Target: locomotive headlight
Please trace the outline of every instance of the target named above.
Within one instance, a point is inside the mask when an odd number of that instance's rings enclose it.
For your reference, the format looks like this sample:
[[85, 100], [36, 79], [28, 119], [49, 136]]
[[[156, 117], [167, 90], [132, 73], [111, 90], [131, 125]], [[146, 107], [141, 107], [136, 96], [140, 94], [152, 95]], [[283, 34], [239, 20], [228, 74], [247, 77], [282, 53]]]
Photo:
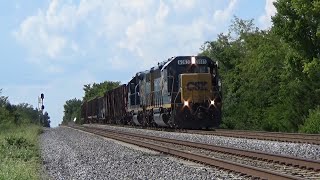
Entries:
[[188, 101], [184, 101], [184, 106], [189, 106], [189, 102]]
[[213, 105], [215, 104], [215, 101], [213, 100], [212, 99], [210, 104]]
[[193, 55], [191, 58], [191, 62], [192, 64], [196, 64], [196, 59]]

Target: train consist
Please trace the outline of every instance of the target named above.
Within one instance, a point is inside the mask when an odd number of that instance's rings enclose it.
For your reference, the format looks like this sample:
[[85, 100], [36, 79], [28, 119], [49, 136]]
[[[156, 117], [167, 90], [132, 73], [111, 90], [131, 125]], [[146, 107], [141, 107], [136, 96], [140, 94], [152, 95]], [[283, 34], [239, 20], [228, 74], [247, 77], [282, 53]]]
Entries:
[[218, 66], [216, 62], [205, 56], [177, 56], [169, 59], [146, 71], [137, 73], [129, 82], [109, 91], [105, 92], [104, 96], [87, 101], [82, 104], [81, 111], [81, 117], [85, 123], [96, 123], [127, 124], [141, 126], [168, 127], [177, 128], [190, 128], [194, 129], [205, 128], [218, 127], [221, 120], [221, 107], [222, 103], [221, 92], [221, 85], [218, 72]]

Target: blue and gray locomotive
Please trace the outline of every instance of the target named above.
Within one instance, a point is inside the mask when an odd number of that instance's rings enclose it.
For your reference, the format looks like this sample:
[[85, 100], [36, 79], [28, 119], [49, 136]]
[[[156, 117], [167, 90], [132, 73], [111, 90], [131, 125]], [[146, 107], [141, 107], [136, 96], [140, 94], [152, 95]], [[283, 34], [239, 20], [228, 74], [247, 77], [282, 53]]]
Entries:
[[221, 89], [221, 85], [218, 72], [218, 66], [216, 62], [205, 56], [177, 56], [169, 59], [146, 71], [137, 73], [130, 81], [130, 82], [110, 91], [105, 92], [104, 96], [96, 98], [82, 104], [82, 117], [86, 123], [99, 122], [104, 123], [127, 124], [142, 126], [185, 128], [193, 129], [218, 127], [221, 120], [221, 108], [222, 104]]

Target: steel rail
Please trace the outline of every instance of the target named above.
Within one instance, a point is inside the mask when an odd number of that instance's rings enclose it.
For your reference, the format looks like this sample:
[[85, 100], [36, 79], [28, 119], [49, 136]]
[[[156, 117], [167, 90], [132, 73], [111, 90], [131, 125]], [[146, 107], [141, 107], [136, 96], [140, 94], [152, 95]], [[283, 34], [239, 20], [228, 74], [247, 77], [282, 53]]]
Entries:
[[252, 131], [228, 130], [204, 131], [198, 130], [186, 130], [186, 133], [193, 133], [207, 135], [211, 135], [224, 136], [242, 138], [256, 139], [267, 140], [277, 141], [290, 142], [304, 143], [315, 144], [319, 145], [320, 143], [320, 135], [316, 134], [310, 134], [290, 133], [269, 132]]
[[[280, 164], [284, 164], [288, 165], [297, 166], [301, 168], [312, 169], [316, 171], [320, 171], [320, 161], [314, 160], [295, 157], [282, 155], [273, 154], [265, 152], [249, 150], [247, 150], [216, 145], [212, 145], [194, 142], [189, 141], [185, 141], [173, 139], [157, 137], [158, 136], [147, 136], [139, 134], [133, 133], [114, 131], [116, 130], [109, 130], [107, 131], [112, 132], [129, 136], [133, 136], [167, 143], [172, 143], [191, 147], [195, 148], [199, 148], [207, 150], [212, 151], [237, 155], [264, 160], [268, 161], [277, 162]], [[104, 130], [105, 132], [105, 129], [99, 128], [93, 128], [91, 129]]]
[[320, 145], [320, 134], [314, 134], [292, 133], [271, 132], [263, 131], [259, 131], [237, 130], [230, 130], [216, 129], [211, 131], [205, 130], [200, 130], [178, 129], [166, 128], [144, 127], [139, 126], [119, 125], [115, 125], [107, 124], [111, 126], [112, 126], [128, 128], [134, 128], [151, 130], [158, 131], [174, 132], [187, 133], [205, 135], [211, 135], [222, 136], [240, 138], [254, 139], [263, 140], [278, 141], [283, 142], [304, 143], [311, 144]]
[[[90, 129], [85, 128], [81, 127], [72, 127], [72, 128], [81, 130], [102, 136], [114, 139], [125, 142], [130, 144], [134, 144], [140, 146], [158, 151], [176, 156], [187, 159], [206, 164], [211, 166], [218, 167], [224, 169], [230, 170], [244, 174], [264, 179], [303, 179], [298, 177], [272, 171], [246, 165], [225, 160], [214, 158], [192, 153], [179, 150], [155, 144], [145, 142], [144, 140], [138, 140], [130, 138], [125, 137], [117, 132], [108, 132], [104, 130]], [[130, 136], [126, 135], [124, 136]]]

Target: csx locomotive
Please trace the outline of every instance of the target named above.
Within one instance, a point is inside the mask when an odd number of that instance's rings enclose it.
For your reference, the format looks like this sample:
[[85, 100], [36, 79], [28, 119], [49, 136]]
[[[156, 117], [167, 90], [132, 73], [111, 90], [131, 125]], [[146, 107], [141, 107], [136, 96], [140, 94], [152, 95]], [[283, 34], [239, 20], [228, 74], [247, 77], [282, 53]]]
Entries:
[[81, 116], [86, 123], [102, 123], [127, 124], [141, 126], [184, 128], [195, 129], [216, 127], [220, 124], [222, 99], [221, 94], [221, 85], [218, 72], [218, 63], [205, 56], [177, 56], [169, 59], [146, 71], [137, 73], [128, 83], [106, 92], [103, 97], [98, 97], [82, 104]]

